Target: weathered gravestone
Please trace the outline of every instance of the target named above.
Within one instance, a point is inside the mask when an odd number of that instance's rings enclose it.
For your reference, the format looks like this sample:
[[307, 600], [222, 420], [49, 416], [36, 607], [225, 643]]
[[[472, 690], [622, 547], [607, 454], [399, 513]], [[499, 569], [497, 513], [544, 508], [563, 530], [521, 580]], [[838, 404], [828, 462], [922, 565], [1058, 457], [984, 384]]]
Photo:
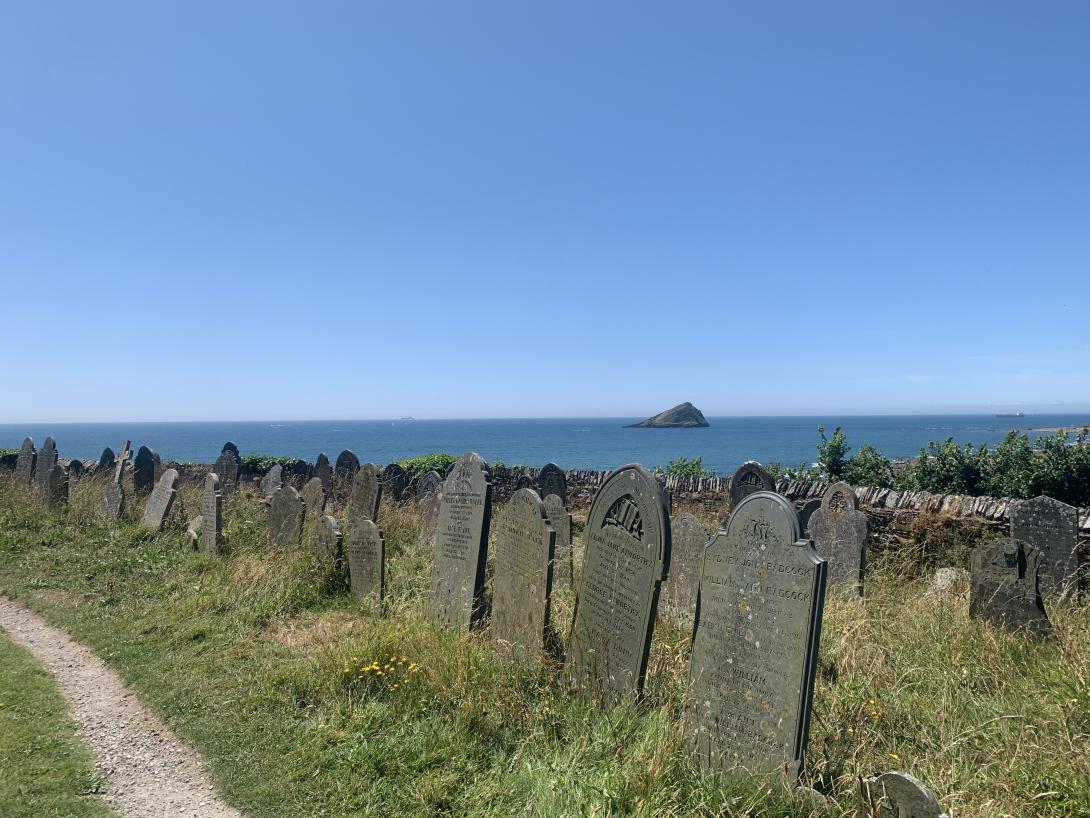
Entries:
[[425, 548], [434, 553], [435, 545], [435, 537], [442, 505], [442, 490], [440, 489], [429, 496], [427, 500], [422, 504], [421, 519], [421, 525], [417, 541], [418, 547]]
[[158, 454], [147, 446], [141, 446], [136, 455], [133, 462], [133, 481], [134, 491], [138, 494], [146, 493], [152, 490], [155, 483], [155, 474], [160, 462]]
[[316, 476], [307, 481], [301, 494], [304, 505], [304, 524], [303, 528], [305, 541], [310, 542], [321, 518], [324, 514], [327, 498], [324, 486], [320, 478]]
[[535, 484], [530, 475], [523, 472], [518, 475], [515, 486], [516, 491], [525, 488], [534, 488]]
[[672, 536], [670, 570], [663, 587], [660, 615], [678, 627], [691, 627], [695, 615], [697, 595], [704, 559], [704, 550], [708, 541], [708, 535], [702, 524], [692, 515], [686, 514], [671, 520]]
[[301, 486], [311, 477], [311, 466], [307, 461], [300, 459], [296, 459], [282, 467], [282, 479], [285, 481], [290, 481], [295, 485]]
[[46, 483], [49, 479], [53, 469], [58, 463], [58, 457], [55, 440], [51, 437], [47, 437], [43, 446], [38, 452], [34, 474], [35, 482], [41, 491], [46, 491]]
[[271, 497], [269, 506], [268, 527], [268, 545], [272, 547], [301, 546], [304, 515], [304, 504], [298, 492], [291, 485], [282, 485]]
[[174, 468], [166, 470], [156, 484], [146, 503], [141, 525], [156, 531], [160, 531], [170, 511], [176, 496], [176, 482], [179, 474]]
[[541, 497], [546, 498], [551, 495], [557, 495], [564, 504], [567, 500], [567, 489], [566, 474], [557, 464], [550, 462], [541, 468], [538, 477], [538, 492]]
[[311, 548], [321, 564], [331, 570], [336, 568], [342, 559], [342, 535], [336, 520], [332, 516], [324, 515], [317, 521], [311, 545]]
[[1047, 636], [1052, 630], [1045, 611], [1039, 586], [1040, 552], [1030, 544], [1013, 538], [1003, 538], [974, 549], [971, 556], [970, 585], [970, 616], [1012, 631], [1021, 631], [1031, 636]]
[[459, 630], [467, 630], [476, 625], [483, 613], [481, 605], [491, 511], [492, 489], [486, 463], [476, 453], [467, 453], [459, 458], [442, 488], [439, 517], [436, 529], [434, 553], [430, 577], [430, 614], [432, 621], [442, 626]]
[[826, 566], [808, 540], [801, 540], [795, 508], [785, 498], [766, 491], [744, 498], [706, 548], [700, 584], [690, 669], [690, 704], [686, 727], [692, 746], [704, 765], [724, 771], [744, 771], [757, 776], [780, 776], [793, 783], [801, 772], [807, 740], [823, 608]]
[[359, 459], [352, 450], [343, 450], [337, 458], [335, 464], [335, 477], [345, 482], [349, 482], [359, 470], [361, 466]]
[[867, 515], [859, 510], [857, 498], [852, 487], [845, 482], [837, 482], [829, 486], [822, 497], [821, 506], [810, 518], [809, 529], [816, 551], [827, 563], [827, 587], [851, 587], [862, 595], [866, 566], [866, 542], [869, 530]]
[[222, 549], [222, 494], [220, 490], [219, 476], [214, 472], [207, 475], [202, 495], [201, 508], [202, 512], [201, 543], [203, 551], [207, 554], [218, 554]]
[[875, 778], [865, 778], [860, 781], [860, 803], [856, 818], [949, 818], [932, 790], [907, 773], [894, 771], [885, 773]]
[[573, 579], [572, 516], [566, 509], [560, 496], [554, 494], [544, 497], [544, 507], [550, 524], [556, 533], [554, 555], [553, 582], [554, 587], [571, 587]]
[[78, 479], [83, 476], [86, 468], [82, 460], [76, 459], [71, 459], [67, 465], [67, 469], [70, 479], [80, 480]]
[[47, 509], [55, 509], [67, 505], [69, 496], [69, 472], [57, 462], [51, 468], [42, 478], [41, 488], [42, 501]]
[[117, 456], [114, 468], [113, 482], [119, 484], [121, 483], [126, 464], [132, 457], [131, 446], [131, 442], [126, 440], [123, 445], [121, 451]]
[[262, 478], [260, 482], [260, 488], [267, 498], [271, 498], [274, 493], [282, 486], [282, 473], [283, 469], [280, 463], [273, 464]]
[[1040, 554], [1040, 580], [1042, 593], [1049, 595], [1057, 594], [1074, 585], [1078, 577], [1078, 514], [1076, 508], [1046, 496], [1039, 496], [1029, 500], [1012, 503], [1010, 511], [1010, 536], [1032, 545]]
[[107, 474], [113, 470], [116, 462], [116, 456], [112, 449], [107, 446], [102, 452], [95, 466], [95, 475], [102, 475]]
[[114, 521], [120, 518], [124, 509], [124, 494], [122, 485], [111, 481], [104, 492], [99, 505], [99, 517], [104, 521]]
[[735, 471], [729, 483], [729, 493], [731, 500], [732, 508], [736, 508], [744, 497], [760, 491], [775, 492], [775, 482], [765, 468], [758, 461], [747, 461]]
[[614, 699], [631, 694], [641, 694], [661, 583], [670, 566], [671, 540], [667, 498], [659, 482], [641, 465], [626, 465], [613, 472], [598, 490], [589, 511], [584, 533], [585, 557], [579, 584], [569, 647], [568, 668], [575, 686], [598, 689], [604, 696]]
[[417, 484], [417, 502], [423, 505], [429, 498], [440, 490], [443, 478], [436, 471], [432, 470], [427, 472], [418, 479]]
[[236, 446], [232, 442], [228, 442], [224, 446], [214, 465], [213, 471], [219, 478], [221, 491], [223, 496], [228, 496], [235, 492], [238, 486], [239, 475], [241, 464], [241, 459]]
[[357, 522], [345, 539], [345, 549], [350, 578], [351, 592], [358, 599], [375, 615], [381, 614], [384, 591], [384, 539], [381, 531], [371, 519], [364, 519]]
[[808, 501], [801, 507], [797, 510], [800, 527], [800, 531], [803, 537], [810, 536], [810, 528], [809, 530], [810, 521], [814, 513], [820, 508], [822, 503], [821, 499], [813, 499]]
[[353, 530], [359, 521], [368, 520], [377, 522], [378, 513], [382, 492], [381, 472], [375, 464], [368, 463], [360, 467], [352, 479], [352, 484], [348, 503], [346, 524], [349, 531]]
[[320, 453], [311, 471], [311, 479], [315, 478], [319, 479], [327, 496], [332, 490], [333, 480], [333, 469], [325, 453]]
[[400, 501], [405, 490], [409, 482], [409, 475], [399, 463], [390, 463], [384, 470], [382, 476], [382, 481], [388, 494], [396, 501]]
[[24, 439], [17, 458], [14, 476], [17, 483], [23, 486], [29, 486], [33, 479], [37, 457], [37, 453], [32, 438], [28, 437]]
[[524, 488], [516, 491], [495, 519], [495, 561], [491, 623], [491, 631], [494, 639], [514, 649], [516, 655], [524, 660], [538, 656], [551, 640], [550, 609], [555, 532], [548, 522], [544, 505], [534, 489]]

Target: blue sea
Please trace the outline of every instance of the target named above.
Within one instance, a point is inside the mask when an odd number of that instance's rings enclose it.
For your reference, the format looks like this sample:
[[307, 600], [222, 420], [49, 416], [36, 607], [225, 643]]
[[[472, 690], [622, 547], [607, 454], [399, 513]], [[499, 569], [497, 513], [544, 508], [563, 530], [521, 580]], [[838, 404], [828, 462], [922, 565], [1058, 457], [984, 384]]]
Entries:
[[565, 468], [610, 469], [634, 461], [650, 467], [664, 465], [674, 458], [702, 456], [705, 466], [726, 475], [748, 459], [794, 465], [815, 461], [819, 423], [830, 433], [836, 425], [843, 428], [853, 449], [864, 444], [874, 445], [891, 458], [913, 457], [929, 442], [951, 437], [960, 442], [996, 444], [1012, 429], [1027, 431], [1031, 437], [1046, 433], [1030, 431], [1087, 424], [1090, 414], [1040, 414], [1019, 418], [998, 418], [992, 415], [755, 417], [709, 417], [709, 429], [627, 429], [623, 426], [643, 418], [314, 421], [0, 424], [0, 447], [18, 448], [27, 434], [40, 446], [47, 436], [55, 437], [61, 457], [96, 459], [107, 444], [116, 451], [127, 438], [134, 446], [149, 445], [165, 460], [214, 462], [225, 441], [232, 440], [244, 455], [254, 453], [314, 460], [323, 451], [333, 460], [342, 449], [351, 449], [364, 461], [380, 463], [431, 452], [477, 452], [488, 461], [539, 466], [552, 460]]

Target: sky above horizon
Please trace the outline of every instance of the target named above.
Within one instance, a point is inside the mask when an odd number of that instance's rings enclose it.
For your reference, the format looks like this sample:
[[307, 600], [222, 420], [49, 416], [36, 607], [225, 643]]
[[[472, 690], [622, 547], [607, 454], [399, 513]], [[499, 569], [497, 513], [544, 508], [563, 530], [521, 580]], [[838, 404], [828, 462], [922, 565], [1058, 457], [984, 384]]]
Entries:
[[6, 4], [0, 14], [0, 354], [0, 423], [51, 421], [647, 416], [688, 399], [708, 415], [1090, 411], [1090, 48], [1090, 3], [824, 3], [207, 3]]

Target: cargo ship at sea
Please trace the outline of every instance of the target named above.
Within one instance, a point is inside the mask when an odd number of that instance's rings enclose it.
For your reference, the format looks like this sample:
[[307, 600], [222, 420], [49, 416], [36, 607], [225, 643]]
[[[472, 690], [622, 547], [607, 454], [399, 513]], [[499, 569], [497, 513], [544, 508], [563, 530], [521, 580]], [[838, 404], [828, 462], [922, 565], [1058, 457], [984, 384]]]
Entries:
[[997, 418], [1025, 418], [1025, 413], [1021, 411], [1014, 413], [1005, 413], [995, 414]]

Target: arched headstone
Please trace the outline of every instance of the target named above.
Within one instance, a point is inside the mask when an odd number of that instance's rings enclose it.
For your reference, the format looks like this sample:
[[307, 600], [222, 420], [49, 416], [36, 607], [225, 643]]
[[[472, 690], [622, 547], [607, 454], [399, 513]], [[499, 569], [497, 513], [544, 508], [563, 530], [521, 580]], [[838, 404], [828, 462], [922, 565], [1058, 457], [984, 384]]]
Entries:
[[122, 485], [111, 481], [105, 490], [99, 504], [99, 517], [104, 521], [117, 521], [121, 516], [124, 509], [124, 494]]
[[866, 514], [859, 510], [857, 497], [852, 487], [844, 482], [836, 482], [827, 488], [822, 498], [819, 509], [812, 514], [809, 521], [809, 536], [813, 540], [816, 551], [827, 563], [827, 587], [852, 587], [862, 595], [866, 566], [866, 545], [869, 529], [869, 523]]
[[1012, 503], [1010, 511], [1010, 535], [1033, 546], [1040, 553], [1040, 576], [1042, 593], [1049, 595], [1061, 593], [1076, 583], [1078, 574], [1078, 512], [1076, 508], [1047, 496], [1039, 496], [1032, 499]]
[[565, 505], [567, 501], [567, 489], [566, 474], [557, 464], [550, 462], [541, 468], [538, 477], [538, 492], [541, 497], [547, 497], [551, 495], [557, 495]]
[[747, 496], [760, 491], [775, 492], [775, 483], [768, 471], [758, 461], [747, 461], [734, 472], [729, 484], [729, 492], [733, 509]]
[[671, 520], [672, 537], [670, 570], [663, 587], [662, 601], [659, 614], [676, 626], [682, 628], [691, 627], [694, 620], [699, 583], [704, 559], [704, 550], [708, 542], [708, 535], [702, 524], [692, 515], [686, 514]]
[[524, 488], [516, 491], [494, 520], [495, 562], [492, 611], [490, 629], [494, 639], [513, 648], [517, 657], [524, 659], [535, 658], [544, 650], [551, 636], [550, 609], [555, 533], [547, 518], [544, 505], [534, 489]]
[[1013, 538], [1003, 538], [974, 549], [971, 555], [969, 616], [982, 619], [995, 626], [1037, 637], [1047, 636], [1051, 630], [1039, 587], [1040, 552], [1030, 544]]
[[382, 532], [372, 520], [364, 519], [356, 523], [352, 531], [345, 536], [345, 549], [350, 578], [351, 592], [358, 599], [375, 615], [381, 615], [384, 592], [384, 540]]
[[222, 549], [222, 495], [220, 488], [219, 476], [214, 472], [207, 475], [205, 480], [201, 503], [202, 514], [201, 543], [203, 551], [207, 554], [218, 554]]
[[566, 509], [562, 500], [557, 494], [547, 496], [544, 500], [544, 506], [550, 524], [556, 532], [554, 555], [553, 581], [554, 587], [570, 588], [573, 581], [572, 517]]
[[874, 778], [861, 779], [860, 805], [857, 818], [949, 818], [932, 790], [912, 776], [903, 772], [891, 771]]
[[417, 482], [417, 502], [421, 504], [425, 503], [429, 497], [439, 491], [441, 487], [443, 478], [435, 471], [433, 470], [426, 473], [419, 478]]
[[147, 446], [141, 446], [136, 455], [133, 462], [133, 477], [134, 491], [138, 494], [149, 493], [155, 484], [155, 474], [160, 462], [158, 454]]
[[69, 497], [69, 472], [58, 463], [54, 462], [48, 473], [43, 475], [41, 486], [42, 501], [47, 509], [56, 509], [67, 505]]
[[103, 449], [95, 467], [95, 475], [101, 475], [110, 474], [114, 468], [116, 461], [116, 455], [112, 449], [108, 446]]
[[335, 569], [342, 558], [342, 535], [336, 520], [332, 516], [323, 515], [316, 524], [311, 546], [315, 554], [323, 566], [329, 569]]
[[304, 505], [304, 537], [309, 543], [312, 539], [317, 525], [324, 514], [327, 500], [327, 495], [320, 477], [316, 476], [310, 479], [305, 486], [301, 495]]
[[265, 496], [269, 498], [282, 486], [282, 474], [283, 468], [281, 464], [275, 463], [269, 469], [260, 481], [260, 487]]
[[37, 458], [37, 453], [32, 438], [28, 437], [24, 439], [17, 458], [15, 472], [15, 479], [17, 483], [23, 486], [29, 486], [33, 480]]
[[269, 506], [268, 527], [268, 545], [272, 547], [301, 546], [304, 515], [304, 504], [298, 492], [291, 486], [284, 484], [271, 497]]
[[234, 493], [238, 486], [241, 459], [237, 448], [233, 442], [226, 442], [213, 468], [214, 473], [218, 476], [222, 495], [228, 496]]
[[409, 482], [409, 477], [407, 473], [401, 465], [397, 463], [391, 463], [384, 469], [382, 478], [385, 490], [395, 501], [400, 501], [405, 490]]
[[58, 455], [55, 440], [51, 437], [47, 437], [41, 449], [38, 454], [35, 466], [35, 482], [42, 491], [46, 491], [46, 482], [50, 480], [53, 468], [58, 462]]
[[359, 459], [351, 450], [346, 449], [340, 453], [335, 462], [335, 476], [349, 483], [362, 466]]
[[349, 496], [346, 520], [346, 528], [348, 532], [352, 532], [360, 521], [369, 520], [377, 523], [378, 512], [383, 488], [381, 480], [381, 473], [375, 464], [368, 463], [360, 467], [352, 479], [351, 491]]
[[156, 531], [160, 531], [170, 511], [176, 496], [176, 484], [178, 477], [178, 472], [172, 468], [166, 470], [156, 484], [146, 503], [141, 525]]
[[68, 462], [67, 467], [69, 478], [78, 480], [84, 473], [86, 468], [82, 460], [77, 459], [73, 459]]
[[319, 479], [327, 495], [332, 491], [333, 479], [333, 469], [325, 453], [320, 453], [311, 472], [311, 477]]
[[809, 527], [812, 516], [821, 506], [821, 499], [813, 499], [806, 502], [798, 510], [798, 514], [801, 534], [805, 537], [810, 535], [810, 531]]

